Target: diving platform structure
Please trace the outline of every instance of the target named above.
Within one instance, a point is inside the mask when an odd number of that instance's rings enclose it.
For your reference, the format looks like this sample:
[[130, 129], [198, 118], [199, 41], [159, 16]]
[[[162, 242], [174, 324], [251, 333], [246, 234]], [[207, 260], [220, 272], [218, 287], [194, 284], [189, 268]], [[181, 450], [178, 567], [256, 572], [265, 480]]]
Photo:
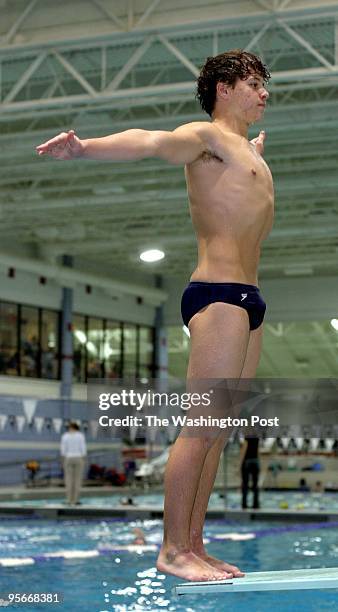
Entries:
[[274, 591], [312, 589], [338, 589], [338, 567], [333, 568], [319, 568], [279, 571], [269, 571], [248, 573], [243, 578], [228, 579], [217, 581], [195, 582], [188, 582], [177, 584], [173, 589], [174, 595], [187, 595], [204, 594], [209, 595], [230, 593], [262, 591]]

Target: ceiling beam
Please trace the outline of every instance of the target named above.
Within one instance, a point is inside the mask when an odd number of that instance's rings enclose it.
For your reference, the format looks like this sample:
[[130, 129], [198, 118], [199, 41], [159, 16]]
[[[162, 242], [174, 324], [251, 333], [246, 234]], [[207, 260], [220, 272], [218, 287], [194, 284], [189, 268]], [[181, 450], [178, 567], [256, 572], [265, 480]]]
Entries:
[[1, 37], [0, 47], [2, 47], [10, 44], [23, 23], [27, 18], [33, 11], [38, 1], [39, 0], [32, 0], [26, 7], [16, 20], [10, 29], [5, 36]]
[[103, 95], [116, 91], [116, 90], [120, 84], [130, 72], [138, 63], [144, 54], [145, 54], [152, 44], [154, 40], [154, 36], [148, 36], [143, 42], [134, 52], [129, 59], [106, 87], [104, 91]]
[[[126, 25], [120, 20], [118, 25], [124, 30], [107, 34], [105, 21], [102, 22], [105, 28], [101, 33], [92, 35], [89, 28], [87, 33], [78, 34], [72, 38], [55, 38], [49, 41], [42, 40], [40, 35], [36, 41], [0, 47], [0, 57], [19, 55], [23, 56], [35, 51], [39, 52], [43, 49], [55, 49], [59, 47], [66, 49], [87, 48], [115, 43], [119, 45], [139, 41], [140, 35], [161, 34], [165, 35], [194, 36], [209, 33], [212, 37], [215, 30], [234, 32], [235, 28], [247, 30], [248, 26], [253, 27], [259, 27], [266, 23], [267, 13], [267, 8], [254, 13], [250, 12], [234, 13], [226, 3], [217, 3], [217, 16], [210, 16], [210, 5], [206, 6], [204, 18], [198, 17], [197, 21], [192, 12], [189, 23], [180, 21], [180, 12], [179, 8], [174, 15], [177, 19], [176, 23], [166, 24], [162, 17], [161, 22], [148, 29], [126, 31]], [[293, 1], [292, 6], [285, 12], [281, 9], [278, 15], [283, 18], [284, 23], [299, 23], [299, 20], [308, 21], [320, 20], [324, 18], [333, 19], [338, 15], [337, 2], [320, 2], [314, 3], [309, 6], [303, 2], [297, 2]], [[91, 0], [91, 2], [99, 6], [99, 0]], [[63, 29], [59, 28], [60, 37], [64, 36]], [[183, 5], [181, 10], [186, 11]], [[62, 2], [57, 3], [62, 7]], [[101, 9], [105, 6], [100, 4]]]
[[123, 21], [118, 18], [112, 10], [111, 8], [107, 9], [105, 5], [99, 0], [91, 0], [92, 4], [103, 14], [103, 16], [107, 18], [115, 24], [120, 31], [125, 31], [126, 27]]
[[323, 65], [330, 70], [334, 70], [334, 66], [320, 53], [302, 36], [281, 19], [278, 19], [277, 22], [288, 35], [295, 40], [302, 46], [314, 57]]
[[198, 76], [200, 72], [199, 68], [195, 65], [174, 45], [163, 35], [159, 35], [157, 38], [169, 51], [171, 53], [196, 77]]
[[135, 30], [139, 28], [149, 17], [152, 14], [159, 4], [161, 0], [153, 0], [148, 6], [147, 8], [137, 21], [134, 23], [133, 27]]
[[19, 92], [29, 80], [34, 73], [40, 66], [46, 58], [46, 53], [40, 53], [36, 58], [21, 76], [10, 91], [5, 97], [0, 105], [0, 107], [4, 105], [10, 105], [16, 96]]
[[97, 98], [98, 93], [90, 84], [80, 72], [64, 57], [58, 52], [54, 52], [53, 56], [58, 60], [58, 61], [65, 69], [83, 88], [92, 98]]
[[245, 50], [248, 51], [255, 47], [255, 46], [268, 30], [270, 27], [271, 23], [266, 23], [253, 37], [245, 47]]

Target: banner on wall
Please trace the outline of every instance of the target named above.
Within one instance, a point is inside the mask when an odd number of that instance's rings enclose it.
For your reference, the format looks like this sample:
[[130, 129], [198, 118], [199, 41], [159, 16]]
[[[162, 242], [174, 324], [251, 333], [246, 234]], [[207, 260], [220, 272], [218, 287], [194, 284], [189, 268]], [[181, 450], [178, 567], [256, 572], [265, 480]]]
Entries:
[[170, 443], [173, 443], [176, 437], [178, 428], [175, 425], [171, 424], [166, 428], [166, 430], [167, 438]]
[[147, 431], [147, 436], [150, 442], [153, 443], [155, 442], [157, 433], [158, 433], [158, 428], [155, 426], [149, 426], [148, 430]]
[[318, 438], [312, 438], [310, 441], [310, 450], [312, 451], [316, 451], [319, 445], [320, 439], [320, 438], [316, 437]]
[[0, 431], [2, 431], [5, 427], [8, 419], [8, 415], [6, 415], [0, 414]]
[[289, 437], [282, 437], [281, 439], [281, 443], [285, 451], [286, 450], [287, 450], [289, 443], [291, 438]]
[[97, 433], [99, 425], [99, 424], [97, 420], [91, 420], [90, 423], [90, 429], [92, 437], [95, 438], [97, 437]]
[[30, 423], [32, 420], [35, 414], [36, 408], [38, 401], [37, 399], [24, 399], [23, 402], [23, 409], [28, 423]]
[[22, 415], [18, 415], [16, 418], [17, 428], [20, 433], [21, 433], [24, 427], [26, 421], [26, 417]]
[[130, 440], [131, 442], [135, 442], [136, 437], [138, 429], [138, 425], [137, 425], [133, 423], [129, 427]]
[[61, 418], [53, 418], [52, 420], [54, 429], [56, 433], [60, 433], [63, 421]]
[[42, 417], [35, 417], [34, 419], [35, 427], [38, 433], [41, 433], [43, 426], [44, 422], [44, 418]]

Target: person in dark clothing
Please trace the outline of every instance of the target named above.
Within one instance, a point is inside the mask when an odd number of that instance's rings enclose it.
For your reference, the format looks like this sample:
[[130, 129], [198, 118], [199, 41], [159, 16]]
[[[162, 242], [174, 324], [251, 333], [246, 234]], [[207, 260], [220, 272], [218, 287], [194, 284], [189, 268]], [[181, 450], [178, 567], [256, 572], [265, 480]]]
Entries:
[[258, 480], [260, 471], [259, 452], [259, 439], [254, 437], [246, 437], [242, 447], [240, 456], [241, 462], [242, 488], [242, 508], [247, 509], [247, 496], [249, 488], [249, 481], [251, 476], [252, 481], [253, 503], [252, 508], [257, 509], [259, 508], [259, 497]]

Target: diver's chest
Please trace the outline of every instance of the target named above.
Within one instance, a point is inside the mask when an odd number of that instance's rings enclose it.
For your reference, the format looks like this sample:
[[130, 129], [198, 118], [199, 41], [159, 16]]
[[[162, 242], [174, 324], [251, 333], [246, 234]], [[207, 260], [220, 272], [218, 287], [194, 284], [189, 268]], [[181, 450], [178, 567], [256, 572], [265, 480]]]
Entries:
[[253, 151], [248, 151], [235, 157], [232, 164], [232, 171], [243, 181], [247, 181], [253, 186], [269, 188], [272, 184], [272, 176], [268, 166], [262, 157]]

